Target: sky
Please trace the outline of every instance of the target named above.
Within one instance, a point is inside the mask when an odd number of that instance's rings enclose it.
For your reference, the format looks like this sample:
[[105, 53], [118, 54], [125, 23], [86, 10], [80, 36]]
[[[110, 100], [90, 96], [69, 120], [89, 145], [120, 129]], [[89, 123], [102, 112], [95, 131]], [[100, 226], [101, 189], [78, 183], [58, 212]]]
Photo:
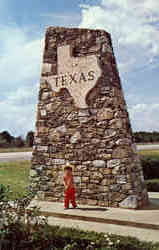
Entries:
[[58, 26], [105, 29], [111, 34], [113, 45], [127, 105], [133, 130], [136, 131], [159, 131], [159, 41], [159, 0], [153, 0], [75, 0], [47, 0], [43, 1], [37, 0], [29, 0], [25, 1], [17, 0], [0, 0], [0, 131], [6, 130], [15, 136], [23, 136], [30, 130], [34, 130], [36, 115], [37, 98], [41, 71], [41, 65], [44, 42], [44, 38], [46, 27], [51, 26]]

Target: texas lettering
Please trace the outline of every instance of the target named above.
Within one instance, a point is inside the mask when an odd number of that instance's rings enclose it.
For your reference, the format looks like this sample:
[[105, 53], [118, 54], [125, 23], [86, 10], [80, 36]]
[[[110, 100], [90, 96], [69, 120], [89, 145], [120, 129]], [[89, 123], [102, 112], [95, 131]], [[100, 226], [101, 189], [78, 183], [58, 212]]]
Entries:
[[90, 71], [87, 73], [82, 72], [78, 74], [76, 73], [70, 74], [72, 73], [68, 74], [70, 73], [63, 75], [61, 75], [52, 77], [52, 82], [54, 78], [56, 87], [67, 87], [69, 85], [73, 84], [84, 83], [88, 81], [91, 81], [95, 79], [95, 73], [94, 71]]
[[58, 92], [63, 88], [67, 88], [67, 89], [72, 97], [74, 98], [74, 102], [77, 107], [82, 108], [86, 108], [87, 106], [86, 101], [86, 97], [89, 92], [96, 84], [98, 79], [101, 75], [101, 70], [98, 64], [97, 58], [96, 55], [92, 55], [84, 56], [76, 58], [71, 56], [70, 51], [70, 45], [65, 45], [67, 46], [62, 46], [57, 48], [57, 75], [49, 76], [48, 78], [48, 82], [50, 85], [53, 91]]

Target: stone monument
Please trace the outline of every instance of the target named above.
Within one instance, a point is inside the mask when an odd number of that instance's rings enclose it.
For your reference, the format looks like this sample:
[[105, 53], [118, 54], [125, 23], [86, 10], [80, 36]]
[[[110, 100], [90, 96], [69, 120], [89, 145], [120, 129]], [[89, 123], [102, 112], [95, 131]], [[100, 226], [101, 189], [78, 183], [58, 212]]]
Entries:
[[115, 207], [136, 208], [142, 207], [148, 203], [147, 191], [145, 187], [142, 169], [133, 139], [127, 108], [124, 98], [118, 71], [113, 51], [110, 34], [102, 30], [96, 30], [72, 28], [54, 27], [49, 27], [46, 32], [45, 45], [40, 85], [35, 137], [31, 169], [30, 171], [31, 189], [37, 193], [39, 199], [55, 202], [59, 202], [63, 201], [63, 185], [62, 181], [63, 171], [63, 166], [67, 163], [75, 165], [74, 174], [76, 186], [76, 196], [80, 204], [84, 204]]

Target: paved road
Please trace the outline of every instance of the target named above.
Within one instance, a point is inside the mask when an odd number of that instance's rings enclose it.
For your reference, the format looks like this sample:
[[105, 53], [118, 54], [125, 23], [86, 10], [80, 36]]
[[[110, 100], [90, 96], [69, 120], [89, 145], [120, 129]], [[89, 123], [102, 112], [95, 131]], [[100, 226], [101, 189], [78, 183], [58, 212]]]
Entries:
[[32, 152], [16, 152], [12, 153], [0, 153], [0, 162], [6, 162], [16, 160], [20, 161], [23, 160], [30, 160], [32, 155]]
[[[32, 152], [16, 152], [12, 153], [0, 153], [0, 162], [5, 162], [15, 160], [30, 160], [32, 155]], [[151, 145], [137, 145], [137, 149], [140, 150], [159, 150], [159, 144], [155, 144]]]
[[159, 150], [159, 144], [150, 144], [146, 145], [137, 145], [137, 149], [140, 150]]

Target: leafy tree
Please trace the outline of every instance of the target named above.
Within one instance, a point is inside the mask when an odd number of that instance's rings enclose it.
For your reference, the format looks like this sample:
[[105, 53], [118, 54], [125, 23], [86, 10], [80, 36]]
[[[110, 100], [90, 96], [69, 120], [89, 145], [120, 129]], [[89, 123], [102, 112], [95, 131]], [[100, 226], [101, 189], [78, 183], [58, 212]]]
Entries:
[[154, 143], [159, 142], [159, 132], [155, 131], [151, 132], [139, 131], [140, 132], [135, 132], [134, 134], [135, 142], [138, 143]]
[[34, 138], [34, 132], [33, 131], [29, 131], [27, 134], [26, 139], [26, 143], [25, 141], [26, 145], [26, 146], [31, 147], [33, 146]]
[[9, 143], [11, 143], [14, 138], [14, 137], [9, 134], [9, 132], [5, 131], [4, 131], [0, 133], [0, 136], [4, 139]]
[[14, 139], [15, 138], [8, 133], [10, 132], [4, 131], [0, 133], [0, 147], [9, 147], [10, 146]]
[[14, 146], [17, 147], [23, 147], [24, 146], [24, 142], [21, 136], [17, 137], [14, 139]]

